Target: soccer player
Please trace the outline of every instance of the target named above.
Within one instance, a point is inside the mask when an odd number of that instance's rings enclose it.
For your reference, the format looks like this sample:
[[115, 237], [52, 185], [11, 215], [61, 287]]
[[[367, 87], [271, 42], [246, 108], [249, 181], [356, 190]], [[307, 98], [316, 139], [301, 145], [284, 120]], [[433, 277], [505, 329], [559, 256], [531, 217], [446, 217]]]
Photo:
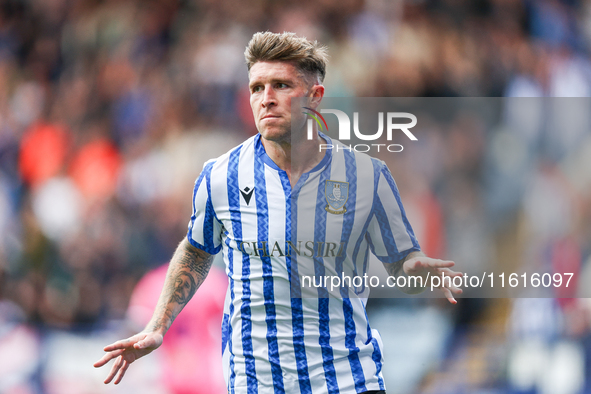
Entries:
[[[291, 98], [304, 97], [308, 107], [315, 110], [324, 96], [324, 81], [327, 59], [326, 49], [292, 33], [276, 34], [268, 32], [254, 34], [245, 52], [249, 75], [250, 103], [259, 133], [220, 157], [206, 163], [195, 185], [193, 196], [193, 211], [186, 239], [182, 240], [171, 260], [165, 284], [151, 321], [141, 333], [106, 346], [106, 353], [94, 366], [98, 367], [116, 359], [104, 383], [120, 382], [131, 363], [159, 347], [168, 328], [205, 279], [215, 254], [222, 250], [229, 282], [222, 327], [224, 371], [229, 393], [384, 393], [385, 388], [381, 371], [383, 361], [381, 340], [378, 333], [370, 328], [365, 311], [367, 289], [341, 286], [337, 295], [329, 294], [326, 288], [313, 288], [317, 297], [304, 297], [300, 275], [309, 271], [315, 276], [364, 274], [369, 250], [382, 261], [390, 275], [462, 275], [450, 269], [455, 263], [424, 257], [406, 216], [394, 180], [383, 162], [346, 149], [318, 151], [319, 144], [340, 144], [315, 130], [312, 140], [307, 139], [305, 114], [291, 112]], [[451, 303], [461, 290], [452, 285], [440, 288]], [[403, 289], [409, 293], [418, 293], [424, 289], [419, 286]]]

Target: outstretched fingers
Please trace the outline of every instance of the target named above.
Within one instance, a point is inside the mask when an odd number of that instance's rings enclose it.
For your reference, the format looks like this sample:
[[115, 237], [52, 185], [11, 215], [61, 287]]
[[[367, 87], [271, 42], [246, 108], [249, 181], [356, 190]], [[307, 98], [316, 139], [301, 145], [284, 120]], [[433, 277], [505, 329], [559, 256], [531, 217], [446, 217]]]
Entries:
[[108, 363], [110, 360], [119, 356], [124, 352], [124, 349], [121, 349], [117, 350], [111, 351], [107, 353], [99, 360], [92, 365], [96, 368], [97, 368], [101, 367]]
[[440, 289], [449, 302], [454, 304], [458, 303], [453, 296], [464, 292], [453, 283], [453, 279], [464, 276], [461, 272], [454, 271], [450, 268], [455, 266], [455, 262], [450, 260], [444, 260], [432, 258], [422, 255], [406, 260], [403, 265], [404, 272], [408, 275], [420, 275], [426, 279], [431, 278], [430, 284], [431, 289], [436, 288]]
[[107, 352], [115, 350], [128, 348], [132, 346], [137, 340], [136, 338], [132, 337], [131, 338], [120, 340], [109, 345], [105, 346], [103, 350]]
[[[436, 288], [439, 288], [450, 303], [455, 304], [458, 302], [456, 300], [453, 294], [458, 295], [463, 293], [462, 289], [454, 285], [452, 281], [448, 280], [442, 280], [442, 283]], [[462, 273], [447, 270], [451, 272], [445, 272], [441, 274], [450, 277], [455, 277], [462, 276]]]
[[425, 267], [436, 268], [447, 268], [451, 267], [455, 265], [455, 262], [450, 260], [444, 260], [428, 258], [426, 258], [422, 260], [421, 261]]
[[463, 276], [463, 273], [458, 271], [454, 271], [448, 268], [438, 268], [437, 271], [441, 274], [445, 274], [445, 276], [452, 277], [456, 277]]
[[115, 360], [109, 373], [104, 382], [106, 384], [110, 383], [113, 379], [121, 367], [124, 361], [122, 355]]
[[454, 297], [450, 289], [444, 287], [443, 289], [442, 287], [442, 291], [444, 295], [449, 302], [453, 304], [457, 304], [457, 300]]
[[114, 382], [114, 384], [116, 384], [120, 383], [124, 376], [126, 371], [129, 367], [130, 363], [126, 360], [123, 360], [122, 364], [120, 368], [117, 376]]
[[161, 345], [163, 338], [161, 334], [149, 334], [141, 333], [127, 339], [118, 341], [103, 348], [107, 353], [99, 360], [94, 365], [94, 367], [101, 367], [108, 363], [111, 359], [114, 361], [109, 373], [104, 382], [106, 385], [112, 381], [117, 384], [122, 380], [130, 364], [136, 360], [150, 353]]
[[410, 273], [419, 273], [427, 271], [439, 270], [452, 267], [455, 265], [455, 262], [450, 260], [444, 260], [436, 259], [424, 256], [420, 256], [412, 259], [406, 262], [406, 267], [405, 272]]

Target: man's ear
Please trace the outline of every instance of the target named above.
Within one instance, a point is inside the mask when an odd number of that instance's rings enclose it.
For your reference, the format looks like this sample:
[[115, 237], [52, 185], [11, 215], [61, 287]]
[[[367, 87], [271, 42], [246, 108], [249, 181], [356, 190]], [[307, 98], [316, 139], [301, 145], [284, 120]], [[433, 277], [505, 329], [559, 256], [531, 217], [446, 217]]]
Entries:
[[314, 110], [318, 107], [321, 102], [325, 92], [325, 88], [323, 85], [317, 84], [319, 85], [313, 85], [311, 89], [310, 90], [310, 105]]

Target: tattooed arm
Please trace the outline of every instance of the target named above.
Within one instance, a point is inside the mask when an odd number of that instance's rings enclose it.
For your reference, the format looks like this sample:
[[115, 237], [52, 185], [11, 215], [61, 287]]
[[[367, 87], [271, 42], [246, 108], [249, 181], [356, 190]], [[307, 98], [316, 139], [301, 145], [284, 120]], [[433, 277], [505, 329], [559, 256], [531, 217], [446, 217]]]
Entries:
[[153, 316], [151, 320], [148, 324], [145, 331], [158, 332], [163, 335], [167, 332], [175, 318], [188, 302], [202, 283], [207, 275], [211, 266], [214, 256], [207, 253], [191, 245], [185, 237], [178, 247], [170, 263], [167, 274], [165, 283]]
[[109, 383], [116, 377], [114, 383], [119, 384], [130, 364], [139, 358], [150, 353], [161, 345], [164, 336], [177, 316], [192, 297], [207, 276], [213, 260], [213, 256], [191, 245], [186, 238], [179, 245], [170, 262], [164, 286], [152, 318], [143, 331], [127, 339], [118, 341], [104, 348], [106, 354], [93, 365], [99, 368], [112, 359], [116, 359], [104, 383]]
[[[408, 294], [420, 294], [429, 284], [427, 281], [429, 276], [440, 276], [444, 274], [448, 277], [462, 276], [462, 273], [450, 270], [456, 264], [452, 261], [441, 260], [427, 257], [425, 254], [419, 251], [415, 251], [408, 254], [405, 258], [394, 263], [384, 263], [386, 270], [390, 276], [406, 275], [406, 287], [399, 287], [402, 291]], [[452, 285], [454, 284], [444, 282], [444, 286], [438, 286], [450, 303], [457, 303], [452, 293], [457, 294], [461, 294], [462, 290]]]

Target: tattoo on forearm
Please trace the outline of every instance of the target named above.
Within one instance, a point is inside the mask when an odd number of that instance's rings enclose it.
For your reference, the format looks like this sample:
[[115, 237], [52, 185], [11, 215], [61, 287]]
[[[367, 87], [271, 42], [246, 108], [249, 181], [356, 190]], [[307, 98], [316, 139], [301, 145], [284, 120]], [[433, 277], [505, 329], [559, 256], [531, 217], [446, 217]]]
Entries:
[[172, 300], [182, 305], [187, 303], [193, 295], [197, 289], [197, 285], [194, 278], [189, 274], [181, 271], [176, 279], [171, 290], [172, 294]]
[[177, 249], [170, 263], [164, 288], [152, 320], [148, 327], [152, 330], [157, 330], [163, 328], [168, 329], [178, 314], [189, 301], [206, 278], [213, 260], [213, 256], [199, 249], [193, 247], [184, 240]]
[[405, 262], [410, 259], [416, 257], [425, 255], [422, 252], [418, 251], [414, 251], [410, 253], [406, 256], [406, 257], [394, 263], [388, 264], [384, 264], [386, 270], [390, 276], [397, 276], [404, 273], [402, 269]]
[[184, 253], [180, 258], [179, 265], [183, 268], [188, 269], [196, 274], [196, 276], [200, 278], [199, 286], [208, 274], [211, 264], [213, 260], [213, 256], [208, 254], [200, 249], [194, 248], [193, 249], [185, 248]]
[[388, 273], [389, 276], [398, 276], [402, 268], [402, 266], [405, 260], [404, 259], [391, 264], [384, 264]]

